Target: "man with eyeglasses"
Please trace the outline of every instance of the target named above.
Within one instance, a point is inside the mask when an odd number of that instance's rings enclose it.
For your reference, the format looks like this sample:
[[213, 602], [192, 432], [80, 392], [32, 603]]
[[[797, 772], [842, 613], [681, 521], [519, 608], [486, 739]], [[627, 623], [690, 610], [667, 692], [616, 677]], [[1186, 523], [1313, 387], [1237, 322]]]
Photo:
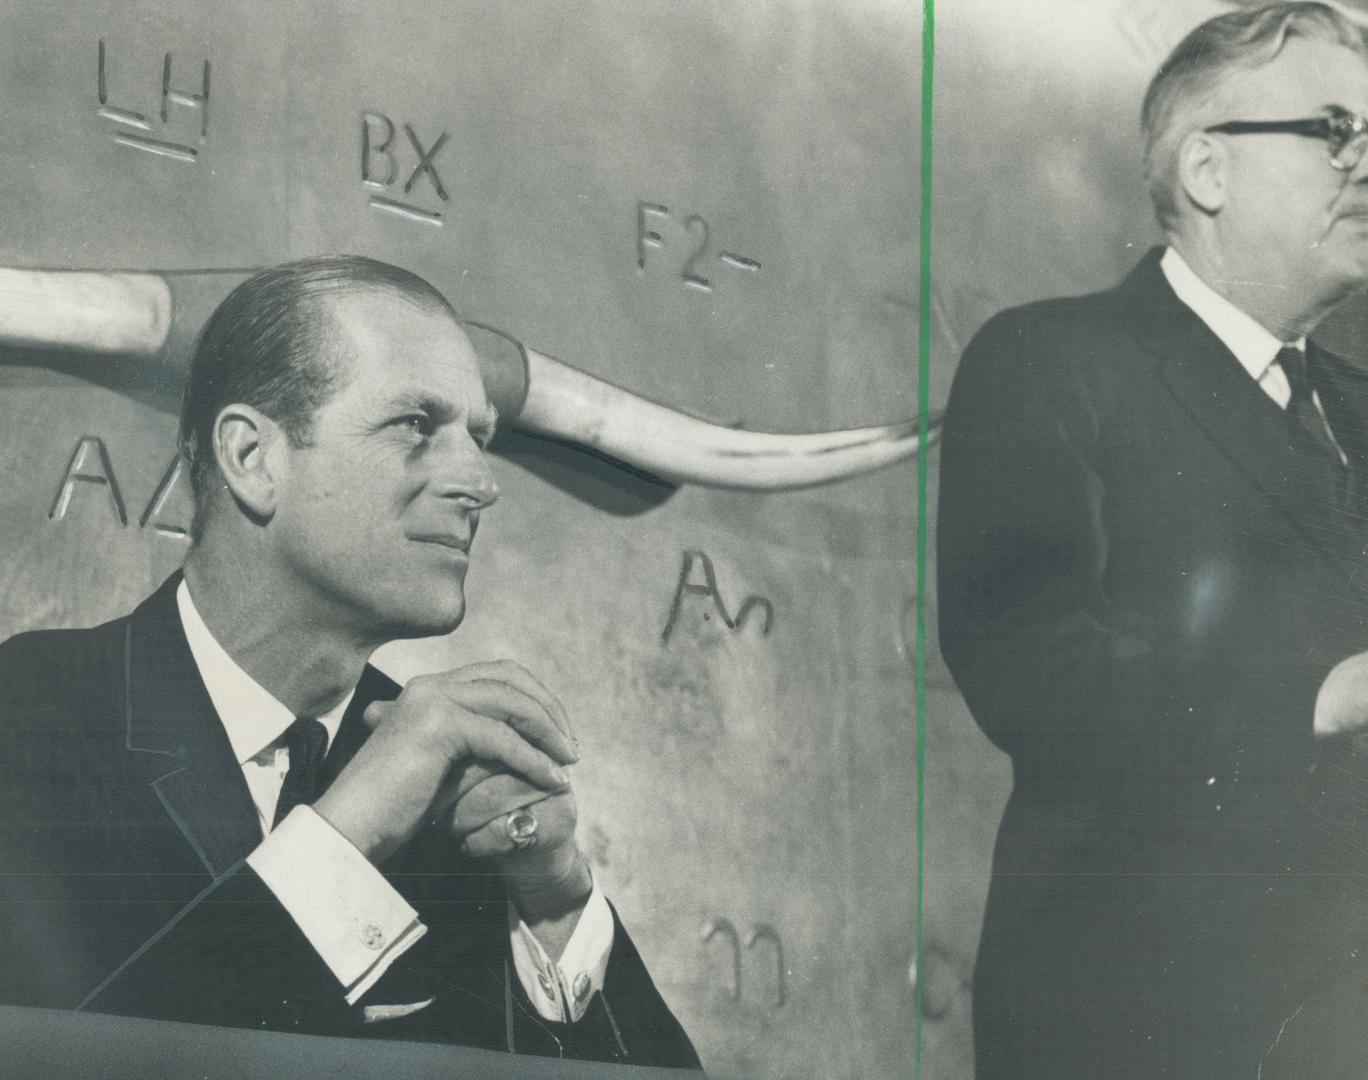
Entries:
[[1351, 737], [1368, 719], [1368, 376], [1315, 344], [1314, 327], [1368, 279], [1368, 47], [1362, 29], [1325, 4], [1284, 3], [1222, 15], [1195, 29], [1164, 62], [1143, 103], [1146, 176], [1165, 238], [1115, 290], [1008, 310], [988, 322], [963, 354], [944, 423], [938, 538], [941, 648], [978, 724], [1013, 759], [1014, 789], [1000, 828], [973, 990], [979, 1080], [1255, 1077], [1267, 1051], [1321, 974], [1348, 960], [1368, 921], [1368, 758], [1356, 757]]

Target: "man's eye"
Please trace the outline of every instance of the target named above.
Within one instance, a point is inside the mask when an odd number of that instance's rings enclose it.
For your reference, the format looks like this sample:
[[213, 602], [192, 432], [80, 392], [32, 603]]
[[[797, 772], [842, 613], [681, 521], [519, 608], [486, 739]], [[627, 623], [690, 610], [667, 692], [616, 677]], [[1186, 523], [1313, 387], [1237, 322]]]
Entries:
[[414, 414], [403, 418], [400, 423], [405, 430], [419, 437], [426, 438], [432, 435], [434, 428], [430, 417], [422, 414]]

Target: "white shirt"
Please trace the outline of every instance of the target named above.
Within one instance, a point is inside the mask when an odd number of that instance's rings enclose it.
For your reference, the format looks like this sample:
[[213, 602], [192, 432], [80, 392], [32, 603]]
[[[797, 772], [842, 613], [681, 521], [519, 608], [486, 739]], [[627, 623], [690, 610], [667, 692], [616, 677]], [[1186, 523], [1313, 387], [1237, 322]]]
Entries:
[[[1233, 354], [1262, 390], [1284, 410], [1291, 400], [1291, 387], [1280, 364], [1275, 363], [1278, 352], [1287, 345], [1305, 353], [1306, 336], [1284, 342], [1252, 317], [1234, 305], [1199, 277], [1173, 247], [1164, 252], [1160, 266], [1170, 286], [1181, 301], [1201, 319]], [[1327, 435], [1339, 455], [1342, 464], [1348, 465], [1348, 460], [1328, 424], [1318, 393], [1312, 389], [1312, 400], [1320, 416]]]
[[[270, 829], [290, 756], [281, 739], [296, 716], [246, 673], [223, 649], [202, 620], [183, 579], [177, 590], [178, 609], [192, 655], [245, 776], [264, 838], [246, 861], [282, 904], [337, 979], [349, 1004], [355, 1004], [399, 957], [427, 932], [414, 910], [354, 846], [307, 806], [296, 807], [274, 830]], [[552, 961], [510, 903], [509, 920], [514, 966], [531, 1001], [543, 1018], [555, 1022], [579, 1020], [603, 982], [614, 933], [613, 916], [597, 881], [558, 964]], [[319, 718], [331, 744], [353, 695]], [[374, 1006], [380, 1016], [395, 1006]]]

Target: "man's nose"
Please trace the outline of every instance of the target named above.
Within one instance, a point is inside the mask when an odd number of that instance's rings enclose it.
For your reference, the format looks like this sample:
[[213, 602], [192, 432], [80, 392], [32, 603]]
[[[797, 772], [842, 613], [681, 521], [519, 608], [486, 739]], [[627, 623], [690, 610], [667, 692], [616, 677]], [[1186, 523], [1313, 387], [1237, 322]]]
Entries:
[[500, 492], [485, 453], [469, 436], [457, 440], [441, 455], [435, 478], [435, 487], [439, 496], [458, 502], [465, 508], [471, 510], [483, 509], [497, 501]]

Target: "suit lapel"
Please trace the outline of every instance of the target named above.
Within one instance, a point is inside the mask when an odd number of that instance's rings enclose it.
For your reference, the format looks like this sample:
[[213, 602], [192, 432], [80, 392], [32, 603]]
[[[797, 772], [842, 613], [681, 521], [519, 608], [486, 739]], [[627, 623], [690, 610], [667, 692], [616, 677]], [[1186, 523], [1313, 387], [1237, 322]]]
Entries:
[[324, 762], [321, 781], [324, 788], [331, 785], [342, 769], [352, 758], [368, 736], [370, 730], [362, 718], [365, 710], [372, 702], [394, 700], [401, 688], [377, 669], [366, 665], [353, 698], [346, 711]]
[[161, 757], [165, 763], [151, 785], [169, 816], [212, 876], [219, 877], [248, 854], [261, 840], [260, 826], [247, 786], [225, 731], [199, 675], [181, 626], [175, 595], [180, 578], [177, 573], [136, 610], [127, 623], [125, 644], [127, 748], [131, 753]]
[[[134, 612], [126, 625], [125, 650], [127, 750], [157, 761], [151, 786], [172, 821], [211, 875], [217, 878], [249, 854], [262, 841], [258, 816], [227, 734], [199, 674], [183, 630], [176, 601], [180, 575], [176, 574]], [[324, 764], [324, 783], [330, 784], [363, 743], [369, 731], [361, 716], [372, 701], [394, 699], [400, 688], [379, 671], [367, 665]]]
[[[1209, 327], [1171, 291], [1159, 265], [1159, 254], [1153, 251], [1120, 287], [1119, 295], [1139, 341], [1160, 360], [1156, 372], [1177, 405], [1259, 492], [1268, 503], [1285, 516], [1311, 546], [1342, 568], [1346, 560], [1358, 560], [1363, 543], [1346, 525], [1332, 500], [1320, 498], [1307, 479], [1306, 469], [1317, 454], [1274, 401], [1269, 398]], [[1357, 434], [1362, 427], [1362, 411], [1336, 393], [1335, 431]], [[1355, 442], [1355, 454], [1367, 449]]]
[[1307, 341], [1308, 366], [1331, 428], [1354, 468], [1362, 470], [1368, 465], [1368, 429], [1361, 421], [1368, 412], [1368, 377], [1319, 347], [1314, 341]]

